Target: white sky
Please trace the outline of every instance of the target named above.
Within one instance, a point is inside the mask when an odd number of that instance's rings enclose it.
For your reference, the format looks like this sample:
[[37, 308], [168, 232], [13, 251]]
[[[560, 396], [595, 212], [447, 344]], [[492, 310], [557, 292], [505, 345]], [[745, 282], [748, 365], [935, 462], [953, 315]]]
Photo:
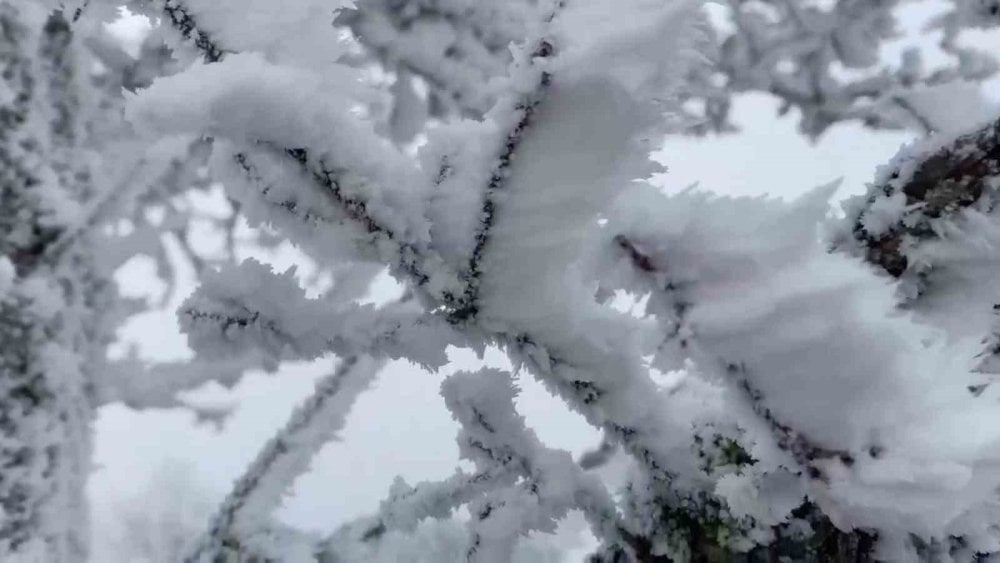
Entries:
[[[184, 411], [134, 412], [118, 405], [102, 409], [96, 425], [96, 471], [90, 484], [95, 518], [95, 561], [119, 561], [114, 540], [117, 516], [124, 509], [155, 511], [160, 506], [189, 503], [210, 506], [225, 496], [232, 482], [298, 402], [311, 391], [313, 381], [330, 366], [306, 365], [288, 367], [275, 376], [251, 375], [232, 392], [215, 389], [202, 395], [239, 405], [222, 430], [196, 421]], [[402, 363], [394, 363], [382, 374], [375, 388], [362, 396], [350, 418], [342, 441], [329, 444], [315, 461], [312, 472], [298, 482], [280, 514], [287, 523], [328, 532], [347, 519], [374, 511], [396, 474], [412, 482], [449, 476], [457, 465], [456, 428], [437, 392], [442, 374], [431, 375]], [[663, 181], [669, 189], [681, 189], [697, 181], [702, 188], [731, 195], [769, 194], [788, 198], [842, 177], [841, 195], [860, 192], [878, 165], [887, 161], [913, 134], [872, 132], [851, 124], [835, 126], [813, 146], [795, 132], [795, 116], [776, 119], [777, 102], [763, 95], [740, 99], [735, 112], [744, 131], [737, 135], [699, 139], [683, 137], [669, 139], [658, 157], [671, 169]], [[578, 452], [596, 445], [598, 436], [531, 382], [526, 382], [520, 408], [545, 441]], [[183, 354], [185, 348], [171, 311], [136, 318], [122, 333], [123, 340], [138, 342], [149, 357], [168, 358]], [[171, 491], [172, 499], [161, 498], [163, 466], [191, 492], [190, 496]], [[935, 2], [923, 2], [908, 25], [912, 30], [934, 10]], [[135, 291], [151, 290], [148, 277], [139, 272], [126, 281]], [[466, 370], [479, 363], [469, 353], [456, 354], [455, 364]], [[116, 32], [125, 39], [138, 37], [134, 24], [117, 26]], [[899, 45], [887, 49], [887, 56], [898, 57]]]

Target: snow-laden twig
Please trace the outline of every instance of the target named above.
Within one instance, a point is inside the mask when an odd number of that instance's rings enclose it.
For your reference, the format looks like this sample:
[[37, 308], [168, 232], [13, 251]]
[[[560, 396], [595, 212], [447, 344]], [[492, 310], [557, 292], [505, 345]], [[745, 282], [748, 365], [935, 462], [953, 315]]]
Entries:
[[[338, 15], [337, 23], [349, 28], [357, 39], [380, 60], [391, 61], [402, 71], [414, 74], [429, 84], [433, 98], [430, 102], [432, 114], [456, 108], [456, 112], [482, 116], [492, 107], [496, 97], [490, 82], [503, 74], [510, 61], [509, 46], [524, 40], [523, 34], [543, 2], [528, 0], [515, 0], [499, 3], [477, 2], [391, 2], [384, 0], [365, 0]], [[443, 33], [448, 33], [448, 41], [439, 41]]]
[[236, 483], [212, 519], [209, 529], [187, 560], [193, 562], [210, 561], [232, 550], [244, 557], [252, 553], [259, 556], [282, 557], [282, 552], [258, 553], [253, 539], [259, 534], [267, 535], [272, 513], [296, 479], [309, 469], [309, 464], [318, 451], [343, 428], [350, 410], [358, 396], [368, 388], [384, 362], [361, 356], [348, 356], [343, 359], [333, 373], [318, 382], [314, 393], [294, 411], [286, 425], [266, 444]]
[[398, 480], [377, 515], [345, 525], [326, 540], [320, 551], [333, 555], [352, 552], [351, 544], [376, 542], [389, 531], [411, 531], [425, 518], [448, 518], [459, 507], [468, 506], [473, 515], [469, 524], [472, 536], [468, 551], [469, 560], [500, 561], [509, 556], [517, 539], [533, 530], [552, 532], [557, 521], [571, 510], [581, 510], [602, 540], [632, 553], [643, 552], [638, 534], [630, 530], [616, 510], [612, 499], [598, 479], [577, 466], [568, 452], [552, 449], [542, 444], [514, 409], [513, 400], [515, 391], [509, 374], [495, 370], [486, 370], [476, 373], [461, 373], [449, 378], [441, 390], [453, 414], [462, 426], [459, 441], [462, 456], [476, 463], [477, 473], [469, 475], [460, 472], [445, 481], [419, 484], [412, 488]]
[[[730, 114], [736, 94], [759, 91], [774, 96], [781, 104], [780, 112], [799, 109], [801, 131], [816, 138], [837, 122], [854, 121], [875, 129], [913, 128], [927, 133], [941, 128], [948, 112], [958, 114], [969, 109], [939, 108], [935, 99], [960, 95], [971, 105], [989, 103], [963, 83], [982, 81], [994, 75], [998, 67], [989, 55], [976, 48], [963, 32], [994, 27], [1000, 22], [989, 1], [955, 0], [946, 4], [951, 10], [932, 20], [930, 28], [944, 33], [939, 45], [949, 58], [947, 67], [928, 69], [922, 48], [911, 48], [897, 61], [886, 61], [879, 54], [882, 45], [895, 39], [901, 19], [898, 14], [901, 3], [895, 0], [877, 2], [846, 0], [821, 5], [780, 0], [719, 2], [715, 13], [728, 24], [712, 30], [707, 63], [691, 68], [677, 95], [687, 103], [677, 108], [677, 120], [692, 134], [735, 131]], [[511, 57], [506, 47], [526, 40], [525, 24], [544, 3], [514, 0], [494, 6], [490, 3], [364, 0], [339, 16], [338, 22], [350, 28], [371, 57], [383, 61], [386, 66], [420, 76], [429, 88], [429, 114], [451, 113], [486, 114], [499, 93], [491, 80], [501, 76]], [[397, 108], [408, 109], [420, 118], [406, 88], [396, 100]], [[838, 72], [842, 68], [861, 71], [856, 74]]]
[[442, 481], [421, 482], [411, 486], [400, 478], [396, 479], [375, 515], [363, 518], [344, 524], [321, 543], [319, 549], [321, 553], [339, 553], [351, 550], [354, 544], [375, 543], [386, 534], [393, 531], [412, 532], [420, 522], [428, 518], [445, 519], [453, 517], [456, 510], [490, 491], [512, 484], [517, 479], [517, 473], [507, 466], [493, 466], [484, 471], [470, 474], [460, 471]]
[[445, 346], [461, 340], [443, 320], [424, 312], [412, 302], [395, 303], [380, 307], [352, 303], [336, 306], [319, 299], [308, 299], [296, 281], [294, 268], [276, 277], [269, 267], [249, 259], [239, 266], [206, 276], [201, 287], [179, 310], [182, 329], [187, 333], [191, 346], [208, 357], [240, 355], [257, 348], [277, 360], [313, 360], [330, 353], [345, 355], [364, 353], [384, 357], [409, 359], [428, 368], [437, 368], [446, 363]]
[[441, 389], [449, 408], [462, 427], [458, 440], [461, 454], [476, 464], [480, 471], [509, 466], [524, 480], [492, 491], [471, 503], [472, 518], [469, 524], [472, 538], [469, 548], [469, 561], [496, 561], [508, 558], [517, 538], [531, 531], [552, 532], [557, 521], [574, 508], [582, 511], [601, 540], [625, 548], [633, 549], [629, 542], [634, 536], [623, 522], [610, 495], [596, 476], [585, 473], [568, 452], [547, 448], [527, 426], [514, 407], [515, 390], [510, 374], [496, 370], [485, 370], [475, 373], [460, 373], [449, 378]]
[[[591, 423], [606, 430], [613, 436], [629, 445], [629, 450], [654, 472], [668, 476], [665, 450], [654, 443], [660, 440], [660, 434], [668, 426], [654, 421], [659, 417], [652, 402], [656, 396], [655, 390], [647, 375], [638, 363], [624, 357], [624, 351], [609, 354], [602, 344], [586, 342], [576, 343], [563, 343], [549, 342], [550, 335], [534, 335], [531, 325], [519, 326], [517, 322], [508, 327], [506, 322], [496, 325], [496, 320], [490, 320], [496, 327], [486, 332], [489, 339], [504, 344], [518, 359], [525, 355], [528, 365], [536, 369], [561, 395], [586, 413]], [[496, 118], [501, 126], [489, 132], [490, 138], [495, 138], [501, 147], [499, 154], [491, 157], [497, 159], [489, 165], [496, 173], [492, 176], [497, 188], [509, 183], [504, 178], [514, 171], [508, 170], [515, 150], [519, 149], [522, 136], [529, 132], [535, 133], [533, 129], [523, 127], [532, 119], [533, 112], [525, 112], [526, 107], [536, 107], [534, 100], [552, 78], [545, 67], [546, 59], [553, 55], [553, 44], [546, 39], [539, 39], [537, 49], [522, 49], [524, 59], [520, 64], [516, 79], [510, 82], [511, 91], [496, 113]], [[403, 279], [412, 282], [416, 288], [426, 285], [438, 290], [439, 299], [431, 302], [434, 306], [442, 308], [453, 322], [479, 316], [480, 304], [477, 299], [480, 283], [476, 274], [484, 253], [493, 246], [490, 226], [496, 220], [488, 216], [483, 218], [482, 236], [477, 238], [478, 253], [473, 249], [469, 264], [465, 290], [457, 298], [447, 299], [452, 276], [448, 274], [444, 263], [430, 256], [418, 255], [436, 266], [434, 272], [446, 272], [440, 276], [443, 281], [433, 280], [429, 283], [423, 276], [413, 276], [404, 271]], [[249, 124], [223, 112], [229, 107], [215, 106], [219, 101], [209, 99], [203, 100], [216, 115], [212, 134], [218, 135], [230, 128], [241, 135], [249, 133], [245, 128]], [[176, 99], [188, 99], [187, 95], [178, 98], [178, 91], [165, 83], [161, 92], [154, 85], [135, 114], [138, 118], [148, 114], [146, 107], [162, 109], [168, 105], [167, 95]], [[254, 125], [249, 137], [259, 141], [267, 134], [276, 146], [291, 146], [308, 147], [311, 143], [293, 141], [286, 124], [281, 130], [267, 130], [264, 123]], [[235, 332], [240, 332], [242, 327], [259, 326], [258, 319], [248, 310], [231, 317], [227, 315], [200, 317], [229, 324]], [[168, 124], [155, 118], [151, 122], [160, 127], [182, 127], [191, 124], [199, 126], [207, 122], [201, 114], [202, 108], [193, 107], [190, 118], [177, 119], [181, 115], [174, 111]], [[637, 129], [615, 130], [615, 134], [620, 136], [620, 152], [629, 150], [645, 124], [639, 121], [629, 121], [627, 126]], [[365, 155], [350, 160], [346, 155], [354, 152], [351, 146], [338, 141], [338, 147], [347, 152], [343, 155], [336, 152], [327, 153], [340, 162], [353, 162], [352, 170], [371, 160], [371, 156]], [[381, 226], [378, 232], [395, 232], [371, 213], [390, 210], [366, 204], [362, 224], [368, 224], [369, 219]], [[659, 18], [642, 24], [667, 26], [673, 9], [679, 14], [690, 14], [690, 8], [686, 5], [654, 14]], [[249, 70], [238, 70], [226, 80], [215, 80], [227, 92], [245, 76], [249, 76]], [[644, 172], [651, 167], [637, 164], [634, 160], [626, 159], [622, 169], [611, 173], [628, 174]], [[626, 103], [625, 99], [615, 99], [613, 93], [601, 89], [599, 96], [612, 96], [598, 101], [612, 105], [611, 111], [628, 112], [627, 106], [615, 108], [615, 104]], [[395, 187], [373, 182], [377, 177], [367, 176], [365, 184], [367, 195]], [[589, 178], [595, 190], [608, 190], [612, 180], [598, 176]], [[596, 52], [606, 48], [617, 48], [613, 42], [602, 43], [599, 37], [592, 47], [585, 42], [579, 49], [593, 48]], [[654, 41], [656, 29], [651, 27], [635, 37], [636, 41]], [[512, 191], [507, 188], [503, 190], [496, 189], [486, 198], [483, 209], [489, 212], [499, 191]], [[398, 256], [398, 246], [384, 258], [392, 263], [406, 260], [406, 256]], [[604, 388], [594, 380], [606, 380], [612, 372], [620, 379]], [[545, 141], [534, 141], [538, 143], [551, 142], [562, 148], [566, 140], [547, 136]], [[597, 163], [602, 166], [619, 164], [606, 154]], [[577, 61], [580, 67], [569, 74], [582, 74], [584, 80], [590, 71]], [[523, 189], [518, 194], [503, 194], [506, 199], [514, 197], [529, 202]], [[587, 359], [578, 365], [573, 358], [564, 358], [564, 354], [578, 354]], [[611, 72], [622, 72], [627, 80], [628, 68], [615, 66]], [[627, 405], [628, 400], [641, 398], [643, 406]], [[588, 207], [581, 211], [578, 221], [587, 221]], [[526, 212], [529, 204], [521, 203], [517, 208], [519, 213]], [[292, 156], [311, 155], [313, 151], [303, 153], [297, 148]], [[594, 152], [600, 150], [600, 139], [595, 138]], [[390, 152], [382, 152], [383, 158], [396, 159]], [[537, 211], [530, 215], [532, 222], [542, 215]], [[515, 213], [504, 222], [520, 220]], [[252, 74], [256, 83], [259, 72], [259, 65]], [[565, 221], [572, 221], [576, 215], [567, 215]], [[410, 191], [419, 193], [421, 189], [410, 186]], [[576, 198], [589, 204], [594, 203], [586, 198]], [[546, 31], [543, 25], [539, 32], [544, 38]], [[298, 96], [291, 90], [281, 90], [287, 94]], [[243, 59], [240, 65], [249, 64], [251, 59]], [[558, 195], [573, 198], [568, 191]], [[595, 174], [610, 173], [600, 168]], [[557, 126], [549, 124], [552, 132], [557, 131]], [[282, 167], [272, 165], [272, 169], [283, 171]], [[559, 120], [559, 113], [553, 113], [553, 119]], [[509, 143], [512, 130], [515, 143]], [[303, 80], [297, 80], [300, 92]], [[550, 205], [554, 199], [548, 198], [545, 203]], [[689, 21], [678, 15], [678, 21]], [[525, 98], [530, 101], [526, 106], [522, 102]], [[614, 117], [608, 114], [609, 124]], [[199, 96], [204, 97], [204, 91], [199, 91]], [[337, 122], [342, 122], [342, 117], [336, 117]], [[661, 71], [660, 67], [655, 67], [653, 71]], [[614, 86], [608, 86], [608, 90], [613, 91]], [[567, 351], [558, 350], [565, 346]], [[525, 250], [519, 246], [518, 252]], [[569, 309], [562, 314], [570, 314]], [[569, 93], [577, 92], [570, 88]], [[224, 95], [218, 100], [227, 99]], [[528, 283], [527, 277], [522, 283]]]
[[158, 2], [162, 1], [162, 11], [170, 21], [172, 27], [178, 31], [184, 40], [192, 42], [195, 48], [202, 52], [205, 62], [210, 63], [221, 61], [226, 52], [207, 31], [198, 26], [196, 19], [185, 5], [182, 0], [154, 0]]
[[[449, 319], [456, 323], [473, 320], [478, 312], [478, 298], [482, 274], [482, 261], [499, 213], [498, 201], [509, 178], [511, 165], [517, 154], [524, 137], [532, 126], [535, 114], [542, 103], [552, 79], [550, 71], [545, 68], [547, 60], [555, 55], [554, 47], [549, 38], [540, 37], [528, 45], [511, 78], [517, 89], [499, 103], [492, 112], [501, 123], [511, 123], [510, 129], [502, 139], [502, 144], [492, 166], [484, 193], [479, 227], [474, 234], [475, 244], [467, 265], [459, 276], [465, 286], [461, 295], [456, 297]], [[544, 20], [550, 23], [565, 3], [556, 1], [552, 12]]]

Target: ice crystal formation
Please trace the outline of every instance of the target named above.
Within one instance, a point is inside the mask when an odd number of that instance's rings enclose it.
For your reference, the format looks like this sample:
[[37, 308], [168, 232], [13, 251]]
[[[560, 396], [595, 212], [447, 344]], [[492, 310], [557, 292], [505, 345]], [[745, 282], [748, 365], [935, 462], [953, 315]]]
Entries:
[[[85, 483], [94, 408], [118, 400], [136, 408], [185, 406], [176, 393], [211, 380], [232, 384], [245, 369], [296, 361], [334, 361], [336, 365], [248, 466], [192, 547], [187, 560], [363, 561], [434, 548], [421, 556], [482, 562], [541, 559], [522, 539], [551, 532], [571, 513], [582, 514], [598, 544], [589, 561], [984, 561], [1000, 551], [1000, 419], [997, 414], [1000, 339], [996, 205], [1000, 183], [1000, 122], [943, 107], [992, 108], [977, 89], [998, 67], [974, 39], [1000, 22], [997, 0], [946, 1], [928, 30], [947, 62], [931, 67], [917, 48], [888, 63], [880, 55], [910, 3], [891, 0], [734, 0], [708, 5], [691, 0], [130, 0], [124, 8], [149, 18], [153, 29], [136, 58], [125, 54], [101, 30], [123, 1], [5, 1], [0, 12], [0, 559], [79, 561], [87, 555]], [[448, 347], [503, 350], [518, 373], [535, 378], [605, 437], [598, 449], [580, 459], [544, 443], [515, 407], [514, 373], [494, 368], [449, 375], [440, 391], [456, 423], [463, 467], [435, 482], [395, 483], [375, 513], [322, 535], [289, 528], [273, 517], [284, 495], [321, 447], [343, 430], [351, 407], [389, 360], [404, 359], [433, 372], [448, 365]], [[692, 190], [670, 195], [652, 180], [663, 169], [649, 157], [666, 135], [727, 134], [734, 95], [767, 92], [796, 114], [802, 135], [815, 138], [839, 122], [911, 131], [915, 137], [839, 215], [829, 213], [833, 187], [817, 188], [796, 199], [729, 198]], [[148, 369], [133, 359], [108, 363], [106, 351], [124, 302], [111, 283], [113, 268], [132, 255], [149, 254], [171, 275], [165, 240], [196, 268], [200, 287], [177, 312], [196, 359]], [[308, 291], [295, 271], [277, 272], [255, 260], [232, 260], [237, 218], [260, 234], [257, 245], [288, 240], [334, 280], [323, 292]], [[225, 256], [203, 256], [190, 237], [199, 210], [184, 202], [186, 192], [223, 190], [230, 210], [210, 222], [228, 237]], [[400, 299], [370, 304], [362, 294], [382, 270], [404, 288]], [[612, 307], [613, 295], [628, 295], [646, 304], [640, 316]], [[626, 468], [615, 485], [605, 478], [610, 458]], [[676, 374], [665, 386], [652, 372]]]

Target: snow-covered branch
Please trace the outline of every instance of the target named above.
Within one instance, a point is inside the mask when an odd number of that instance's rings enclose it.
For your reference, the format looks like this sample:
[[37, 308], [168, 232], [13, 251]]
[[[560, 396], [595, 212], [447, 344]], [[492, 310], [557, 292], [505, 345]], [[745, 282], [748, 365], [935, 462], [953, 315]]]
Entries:
[[[695, 362], [686, 368], [724, 388], [735, 422], [749, 434], [741, 440], [755, 459], [754, 472], [777, 475], [789, 469], [808, 482], [800, 494], [813, 500], [839, 529], [877, 529], [881, 538], [904, 536], [916, 527], [946, 526], [952, 534], [989, 542], [976, 524], [963, 530], [967, 516], [933, 524], [925, 518], [935, 510], [904, 510], [900, 529], [882, 519], [895, 501], [871, 493], [881, 486], [912, 499], [910, 487], [919, 483], [921, 501], [938, 507], [942, 501], [966, 516], [990, 511], [989, 503], [972, 499], [960, 509], [951, 504], [957, 490], [997, 478], [986, 461], [974, 462], [965, 457], [969, 449], [996, 443], [997, 437], [983, 435], [943, 452], [932, 428], [946, 428], [967, 416], [985, 416], [985, 407], [965, 390], [979, 380], [972, 371], [979, 338], [944, 342], [935, 328], [921, 327], [920, 317], [893, 316], [896, 302], [891, 289], [870, 275], [866, 266], [842, 255], [828, 253], [815, 232], [827, 212], [828, 188], [791, 204], [764, 200], [728, 199], [690, 193], [667, 198], [651, 189], [621, 200], [619, 210], [610, 218], [605, 242], [609, 261], [627, 264], [632, 272], [616, 279], [613, 266], [603, 263], [611, 287], [652, 294], [646, 312], [659, 323], [662, 341], [652, 362], [661, 370], [683, 368], [686, 357]], [[931, 476], [927, 458], [969, 477], [941, 483]], [[914, 433], [917, 415], [928, 430]], [[905, 480], [888, 476], [893, 471], [904, 471]]]
[[410, 301], [383, 306], [348, 304], [334, 307], [320, 299], [308, 299], [296, 281], [294, 269], [275, 276], [269, 267], [249, 259], [238, 267], [205, 276], [201, 288], [180, 308], [179, 315], [181, 324], [195, 350], [207, 355], [239, 355], [259, 349], [277, 360], [312, 360], [327, 354], [350, 355], [364, 353], [393, 358], [406, 358], [431, 370], [446, 363], [445, 346], [460, 341], [443, 321], [424, 312]]
[[[683, 62], [657, 61], [654, 65], [624, 60], [632, 44], [651, 53], [672, 48], [680, 61], [692, 56], [685, 44], [693, 3], [663, 8], [643, 6], [617, 18], [608, 33], [588, 38], [578, 30], [612, 14], [600, 6], [585, 6], [553, 21], [559, 37], [574, 38], [562, 47], [546, 39], [522, 49], [506, 99], [491, 116], [491, 122], [473, 130], [476, 145], [496, 142], [499, 152], [491, 154], [483, 205], [471, 211], [481, 217], [481, 226], [473, 229], [466, 279], [468, 286], [451, 321], [474, 320], [493, 340], [504, 343], [594, 424], [608, 431], [653, 472], [669, 479], [669, 451], [674, 447], [664, 434], [671, 426], [660, 412], [655, 388], [638, 360], [639, 351], [631, 321], [613, 318], [576, 300], [587, 291], [579, 282], [566, 278], [579, 251], [579, 238], [610, 195], [608, 190], [656, 169], [641, 155], [644, 134], [661, 121], [657, 115], [658, 88]], [[245, 114], [231, 111], [234, 106], [210, 101], [208, 118], [196, 110], [189, 120], [174, 112], [166, 126], [209, 125], [214, 136], [230, 127], [247, 136]], [[309, 147], [310, 125], [291, 115], [301, 128], [267, 126], [248, 133], [253, 140], [267, 134], [280, 147]], [[261, 326], [253, 310], [238, 307], [215, 316], [231, 320], [232, 331]], [[163, 108], [170, 92], [174, 107], [192, 98], [165, 87], [159, 94], [154, 85], [140, 107]], [[588, 331], [608, 322], [616, 326], [613, 345]], [[306, 136], [305, 142], [279, 138], [289, 130]], [[550, 90], [543, 104], [536, 101], [543, 90]], [[501, 274], [508, 271], [529, 274], [519, 278]], [[560, 170], [547, 168], [549, 162], [559, 162]], [[214, 80], [226, 89], [233, 81]], [[283, 91], [282, 98], [298, 95], [293, 91]], [[509, 263], [531, 264], [528, 270]], [[386, 187], [369, 183], [368, 190]], [[555, 53], [561, 53], [554, 62], [547, 60]], [[368, 158], [361, 154], [354, 167]], [[290, 116], [284, 105], [280, 115]]]
[[243, 557], [250, 556], [282, 558], [290, 553], [288, 546], [275, 545], [268, 537], [272, 513], [296, 479], [307, 470], [314, 455], [343, 428], [346, 418], [358, 395], [368, 388], [382, 366], [382, 362], [365, 357], [349, 356], [341, 361], [334, 373], [320, 380], [313, 395], [294, 411], [288, 422], [264, 447], [239, 479], [212, 519], [208, 531], [188, 560], [193, 561], [213, 560], [231, 550]]
[[206, 63], [219, 62], [224, 55], [223, 49], [210, 34], [199, 26], [195, 18], [182, 0], [162, 0], [162, 11], [168, 17], [173, 28], [177, 30], [183, 39], [192, 42], [195, 48], [202, 52]]
[[[546, 68], [546, 60], [554, 55], [554, 47], [547, 38], [540, 38], [522, 54], [531, 53], [515, 67], [513, 79], [518, 85], [518, 90], [500, 102], [492, 115], [501, 123], [510, 124], [492, 168], [484, 191], [479, 225], [474, 234], [475, 243], [467, 265], [459, 277], [465, 285], [461, 295], [456, 298], [449, 318], [454, 322], [470, 321], [477, 315], [479, 306], [478, 302], [482, 274], [482, 260], [497, 220], [498, 200], [502, 195], [509, 179], [511, 166], [529, 129], [551, 83], [552, 76]], [[557, 14], [549, 15], [549, 20]]]
[[[422, 77], [431, 92], [479, 118], [435, 124], [415, 155], [382, 137], [361, 67], [294, 56], [278, 39], [280, 26], [249, 25], [234, 2], [189, 1], [190, 25], [169, 20], [184, 36], [219, 38], [212, 48], [193, 42], [208, 61], [156, 82], [131, 100], [127, 117], [146, 135], [212, 139], [212, 169], [253, 225], [275, 228], [327, 268], [343, 260], [382, 264], [419, 299], [406, 305], [360, 306], [352, 299], [309, 298], [291, 271], [277, 276], [256, 262], [204, 275], [201, 288], [179, 313], [194, 347], [237, 355], [254, 348], [277, 360], [356, 354], [411, 359], [433, 370], [446, 364], [445, 347], [497, 345], [606, 437], [608, 452], [620, 446], [632, 468], [619, 500], [566, 453], [543, 447], [514, 409], [510, 375], [493, 371], [451, 377], [442, 391], [462, 430], [460, 447], [477, 471], [413, 488], [398, 484], [377, 516], [341, 528], [319, 548], [322, 553], [349, 556], [389, 534], [413, 531], [423, 518], [447, 518], [461, 505], [471, 509], [469, 559], [509, 559], [520, 535], [549, 530], [572, 509], [587, 514], [606, 561], [671, 559], [774, 548], [787, 557], [869, 557], [877, 535], [879, 555], [893, 556], [953, 536], [975, 551], [997, 551], [991, 491], [1000, 485], [996, 454], [1000, 433], [987, 429], [953, 438], [949, 432], [990, 418], [976, 358], [990, 329], [990, 289], [946, 303], [985, 308], [972, 329], [926, 322], [942, 309], [960, 325], [954, 308], [922, 306], [900, 315], [900, 299], [870, 265], [821, 242], [832, 185], [791, 202], [720, 198], [691, 191], [668, 197], [647, 182], [661, 168], [648, 159], [658, 140], [708, 85], [732, 92], [767, 90], [803, 112], [803, 131], [815, 136], [834, 123], [855, 118], [876, 126], [938, 128], [909, 94], [958, 77], [984, 78], [992, 69], [962, 50], [960, 70], [929, 77], [915, 63], [849, 81], [832, 80], [838, 64], [857, 71], [879, 66], [874, 54], [891, 35], [896, 2], [731, 2], [735, 25], [714, 70], [703, 63], [707, 24], [698, 1], [468, 3], [461, 1], [364, 2], [337, 17], [400, 81]], [[995, 165], [990, 132], [934, 141], [898, 164], [848, 215], [848, 233], [835, 241], [919, 288], [945, 288], [955, 277], [944, 261], [988, 254], [990, 201]], [[239, 530], [240, 491], [224, 510], [207, 549], [214, 554]], [[617, 290], [648, 300], [644, 319], [621, 313], [599, 299]], [[304, 21], [316, 6], [301, 0], [280, 21]], [[721, 100], [708, 121], [722, 129], [728, 103]], [[248, 477], [268, 470], [274, 443]], [[256, 552], [280, 549], [261, 532]], [[907, 297], [914, 303], [933, 303], [933, 290]], [[663, 385], [655, 372], [674, 372], [673, 383]], [[961, 252], [953, 235], [968, 227]], [[996, 277], [983, 259], [982, 280]]]
[[[991, 280], [999, 267], [993, 249], [1000, 238], [995, 208], [1000, 177], [1000, 121], [994, 121], [970, 133], [934, 136], [906, 147], [879, 172], [865, 195], [856, 197], [843, 204], [847, 216], [834, 230], [832, 239], [835, 246], [859, 256], [899, 281], [897, 298], [901, 306], [912, 311], [926, 323], [945, 330], [955, 339], [986, 339], [979, 356], [981, 363], [978, 369], [987, 373], [996, 373], [996, 334], [995, 305], [1000, 303], [1000, 296]], [[970, 390], [978, 394], [991, 379], [985, 378], [970, 384]]]
[[[910, 128], [928, 133], [945, 126], [935, 100], [961, 95], [973, 106], [985, 103], [971, 85], [994, 75], [998, 64], [987, 51], [967, 46], [963, 31], [995, 27], [1000, 21], [990, 1], [954, 0], [949, 11], [934, 19], [924, 33], [941, 32], [941, 47], [949, 55], [951, 65], [928, 70], [922, 49], [911, 48], [889, 65], [879, 59], [881, 47], [898, 38], [898, 13], [905, 4], [898, 1], [841, 0], [828, 3], [775, 0], [756, 2], [733, 0], [714, 7], [714, 18], [701, 24], [711, 31], [712, 41], [707, 43], [709, 62], [691, 67], [677, 95], [684, 102], [676, 116], [687, 131], [696, 133], [733, 131], [730, 115], [734, 96], [746, 92], [767, 92], [782, 102], [782, 113], [795, 109], [801, 113], [800, 128], [814, 138], [836, 123], [854, 120], [873, 128]], [[409, 113], [408, 121], [451, 113], [484, 115], [502, 91], [496, 85], [511, 57], [506, 47], [528, 39], [525, 22], [536, 21], [545, 2], [518, 0], [495, 5], [455, 0], [410, 0], [399, 2], [365, 0], [338, 16], [338, 23], [348, 27], [371, 56], [398, 74], [393, 119], [408, 122], [397, 114]], [[429, 92], [422, 105], [410, 75], [421, 78]]]
[[381, 504], [377, 514], [348, 523], [342, 526], [319, 545], [319, 552], [347, 556], [360, 546], [377, 542], [386, 534], [393, 531], [412, 533], [424, 519], [447, 519], [453, 517], [456, 510], [492, 490], [513, 484], [517, 476], [509, 467], [493, 466], [485, 471], [471, 474], [459, 471], [446, 479], [435, 482], [422, 482], [412, 486], [399, 478], [395, 480], [386, 498]]
[[523, 480], [493, 491], [472, 503], [471, 508], [469, 559], [475, 561], [493, 561], [508, 558], [518, 537], [531, 531], [553, 531], [556, 523], [571, 509], [583, 510], [597, 537], [611, 544], [624, 544], [634, 536], [624, 527], [611, 496], [597, 477], [579, 467], [568, 452], [553, 450], [543, 445], [516, 412], [513, 401], [516, 393], [510, 375], [493, 369], [476, 373], [456, 374], [445, 382], [442, 393], [453, 415], [463, 427], [458, 439], [462, 455], [475, 463], [480, 471], [511, 466]]
[[504, 74], [510, 61], [509, 46], [523, 41], [526, 28], [539, 20], [537, 13], [545, 3], [532, 0], [515, 0], [499, 3], [471, 2], [467, 0], [447, 1], [420, 0], [407, 2], [397, 2], [382, 0], [365, 0], [357, 3], [357, 7], [340, 13], [336, 22], [349, 28], [358, 40], [379, 59], [391, 63], [401, 75], [397, 80], [407, 80], [408, 74], [413, 74], [431, 85], [430, 114], [435, 115], [456, 112], [483, 115], [494, 105], [497, 94], [493, 81]]
[[854, 237], [864, 246], [866, 259], [894, 277], [926, 277], [934, 262], [920, 253], [921, 248], [945, 236], [946, 223], [958, 220], [971, 221], [964, 216], [972, 214], [988, 214], [991, 210], [1000, 171], [1000, 121], [995, 121], [974, 132], [955, 136], [937, 136], [908, 146], [881, 170], [865, 196], [855, 197], [847, 207]]

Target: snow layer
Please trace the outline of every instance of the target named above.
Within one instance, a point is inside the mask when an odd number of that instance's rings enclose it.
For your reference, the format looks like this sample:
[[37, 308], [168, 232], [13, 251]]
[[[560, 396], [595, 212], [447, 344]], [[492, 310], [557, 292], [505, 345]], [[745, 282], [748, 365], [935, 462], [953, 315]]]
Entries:
[[[825, 218], [831, 188], [822, 188], [792, 203], [763, 199], [732, 199], [690, 192], [668, 198], [652, 188], [637, 188], [618, 200], [605, 230], [620, 237], [606, 242], [610, 258], [633, 269], [633, 283], [655, 292], [646, 312], [661, 321], [665, 337], [656, 360], [665, 370], [687, 357], [694, 359], [697, 374], [728, 385], [728, 404], [753, 443], [750, 453], [761, 461], [753, 470], [766, 472], [798, 464], [811, 477], [809, 494], [840, 527], [874, 528], [890, 537], [911, 532], [928, 537], [965, 536], [978, 545], [993, 546], [997, 538], [976, 522], [993, 517], [998, 503], [990, 492], [1000, 485], [1000, 441], [993, 404], [969, 394], [979, 339], [949, 339], [944, 331], [924, 326], [896, 309], [893, 288], [850, 257], [827, 252], [816, 230]], [[746, 512], [748, 499], [764, 493], [747, 489], [748, 484], [727, 478], [718, 485], [737, 513]], [[642, 252], [653, 275], [635, 266], [635, 257], [622, 253], [621, 235]]]

